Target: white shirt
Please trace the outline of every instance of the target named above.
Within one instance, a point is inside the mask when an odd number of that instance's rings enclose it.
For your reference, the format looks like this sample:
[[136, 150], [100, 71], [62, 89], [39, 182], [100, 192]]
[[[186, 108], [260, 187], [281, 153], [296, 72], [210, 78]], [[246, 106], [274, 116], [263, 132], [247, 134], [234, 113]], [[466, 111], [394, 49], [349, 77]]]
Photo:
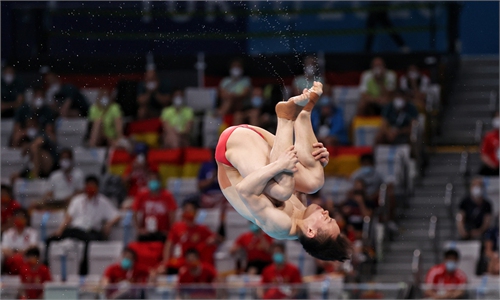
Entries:
[[69, 197], [79, 190], [83, 190], [84, 186], [84, 175], [82, 171], [77, 168], [73, 168], [70, 173], [70, 181], [61, 169], [55, 171], [50, 175], [49, 182], [50, 189], [53, 194], [53, 198], [56, 200], [63, 200]]
[[87, 194], [79, 194], [72, 198], [72, 199], [67, 212], [71, 218], [71, 222], [70, 227], [75, 227], [87, 231], [94, 230], [101, 231], [104, 223], [113, 219], [119, 214], [117, 210], [104, 195], [98, 194], [94, 199], [88, 200]]
[[38, 241], [37, 233], [35, 229], [29, 227], [25, 227], [22, 233], [20, 235], [15, 228], [11, 228], [4, 232], [2, 239], [2, 247], [7, 249], [23, 251], [27, 249], [31, 246], [36, 246]]
[[[419, 91], [426, 93], [428, 89], [430, 84], [430, 80], [429, 77], [424, 74], [421, 74], [420, 78], [420, 82]], [[409, 80], [406, 75], [403, 75], [400, 79], [400, 88], [405, 91], [409, 90], [410, 89], [409, 84]]]
[[[395, 90], [397, 81], [397, 77], [395, 72], [391, 70], [385, 70], [385, 77], [384, 81], [386, 89], [391, 91]], [[360, 92], [363, 93], [367, 92], [368, 88], [368, 82], [375, 80], [374, 77], [372, 70], [367, 70], [362, 73], [359, 88]]]

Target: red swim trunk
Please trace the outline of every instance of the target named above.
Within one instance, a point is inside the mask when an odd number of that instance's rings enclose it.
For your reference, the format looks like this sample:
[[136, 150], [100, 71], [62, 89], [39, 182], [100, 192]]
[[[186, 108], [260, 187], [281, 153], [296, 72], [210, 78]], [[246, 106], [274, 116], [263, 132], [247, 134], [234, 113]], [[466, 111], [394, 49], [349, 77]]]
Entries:
[[235, 129], [240, 128], [246, 128], [251, 130], [255, 132], [260, 135], [263, 139], [265, 139], [263, 135], [262, 134], [251, 127], [245, 124], [240, 125], [232, 126], [226, 129], [221, 133], [215, 152], [215, 157], [216, 161], [229, 166], [234, 167], [227, 159], [225, 155], [227, 141]]

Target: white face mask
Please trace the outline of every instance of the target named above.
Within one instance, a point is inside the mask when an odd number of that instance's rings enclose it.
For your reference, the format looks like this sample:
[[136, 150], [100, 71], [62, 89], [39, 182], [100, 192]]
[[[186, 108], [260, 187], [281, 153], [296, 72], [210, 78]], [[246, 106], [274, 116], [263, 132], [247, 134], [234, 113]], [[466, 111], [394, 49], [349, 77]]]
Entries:
[[419, 77], [419, 73], [416, 71], [409, 71], [408, 73], [408, 77], [411, 79], [417, 79]]
[[44, 99], [42, 97], [38, 97], [33, 100], [33, 104], [36, 109], [38, 109], [42, 107], [44, 103]]
[[315, 67], [313, 65], [309, 65], [305, 67], [305, 73], [307, 76], [311, 76], [314, 75], [315, 71]]
[[101, 105], [104, 107], [108, 106], [110, 102], [109, 97], [105, 96], [103, 96], [100, 100]]
[[383, 70], [382, 68], [377, 66], [378, 67], [374, 67], [373, 70], [372, 70], [375, 75], [378, 76], [382, 74]]
[[8, 73], [3, 75], [3, 79], [7, 85], [8, 84], [9, 84], [13, 82], [14, 80], [14, 75], [10, 73]]
[[232, 77], [240, 77], [242, 74], [242, 69], [238, 67], [234, 67], [230, 69], [230, 73]]
[[500, 128], [500, 117], [495, 117], [492, 121], [492, 127], [496, 129]]
[[37, 135], [38, 131], [36, 128], [32, 127], [31, 127], [27, 129], [26, 133], [29, 138], [32, 139]]
[[49, 87], [49, 91], [54, 93], [58, 91], [59, 91], [60, 87], [60, 84], [59, 83], [55, 83], [53, 84]]
[[59, 163], [62, 170], [66, 170], [70, 169], [70, 168], [72, 164], [72, 163], [70, 159], [61, 159]]
[[405, 102], [403, 98], [397, 97], [399, 98], [395, 98], [393, 102], [394, 107], [399, 110], [403, 108], [405, 104]]
[[471, 191], [471, 196], [476, 199], [481, 197], [482, 195], [482, 188], [479, 186], [474, 186], [473, 188], [472, 186], [470, 193]]
[[157, 86], [157, 82], [155, 81], [150, 81], [146, 83], [146, 88], [149, 90], [155, 90]]
[[183, 98], [180, 96], [175, 96], [173, 100], [173, 104], [175, 107], [179, 107], [182, 106], [183, 102]]

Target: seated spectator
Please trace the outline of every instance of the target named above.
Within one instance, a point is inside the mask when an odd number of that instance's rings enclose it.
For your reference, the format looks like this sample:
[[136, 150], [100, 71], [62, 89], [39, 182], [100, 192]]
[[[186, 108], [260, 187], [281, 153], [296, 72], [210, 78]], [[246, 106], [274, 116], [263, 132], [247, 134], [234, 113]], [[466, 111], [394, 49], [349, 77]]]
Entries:
[[86, 117], [89, 110], [89, 105], [86, 99], [76, 86], [69, 84], [62, 84], [58, 75], [49, 70], [48, 72], [44, 74], [44, 79], [47, 89], [46, 94], [46, 98], [49, 104], [53, 106], [58, 113], [60, 117], [67, 118]]
[[182, 220], [175, 222], [170, 231], [164, 249], [163, 261], [157, 270], [160, 273], [176, 274], [183, 263], [183, 259], [188, 249], [196, 249], [200, 253], [202, 262], [208, 263], [214, 266], [214, 255], [217, 245], [222, 242], [222, 238], [219, 234], [214, 233], [205, 225], [195, 223], [195, 218], [198, 211], [198, 205], [194, 202], [186, 201], [183, 206]]
[[19, 275], [19, 271], [23, 264], [25, 251], [29, 248], [37, 245], [38, 241], [38, 237], [36, 232], [33, 228], [29, 227], [29, 217], [27, 211], [19, 207], [14, 213], [13, 220], [14, 226], [3, 233], [2, 238], [2, 256], [5, 261], [4, 262], [5, 268], [1, 269], [7, 274], [12, 275]]
[[1, 79], [1, 118], [3, 119], [12, 118], [14, 115], [16, 110], [23, 104], [25, 87], [21, 80], [16, 74], [14, 67], [11, 65], [6, 65], [3, 69]]
[[425, 290], [425, 297], [433, 299], [462, 299], [466, 294], [465, 286], [461, 287], [460, 285], [465, 285], [467, 282], [467, 278], [464, 272], [457, 267], [459, 260], [459, 253], [453, 249], [449, 249], [444, 254], [444, 263], [433, 266], [428, 272], [425, 279], [425, 283], [429, 285], [435, 285]]
[[52, 277], [49, 268], [45, 265], [41, 263], [40, 258], [40, 250], [36, 247], [32, 247], [25, 252], [25, 263], [20, 271], [20, 276], [21, 282], [27, 286], [20, 288], [20, 295], [19, 299], [43, 299], [43, 283], [52, 281]]
[[[303, 90], [311, 88], [314, 81], [316, 81], [326, 84], [323, 78], [319, 72], [319, 68], [317, 63], [317, 59], [313, 56], [306, 56], [303, 61], [304, 67], [304, 74], [296, 76], [295, 77], [292, 84], [292, 95], [298, 95], [302, 94]], [[330, 94], [324, 90], [324, 94]]]
[[253, 87], [251, 90], [251, 97], [249, 101], [245, 103], [243, 109], [234, 113], [234, 124], [248, 124], [256, 126], [259, 126], [260, 124], [261, 111], [264, 105], [263, 94], [262, 88], [258, 87]]
[[399, 144], [405, 144], [410, 143], [411, 130], [413, 123], [418, 117], [418, 112], [416, 108], [413, 104], [408, 102], [403, 92], [398, 89], [395, 93], [393, 102], [384, 106], [382, 113], [382, 118], [383, 116], [382, 124], [377, 134], [375, 141], [376, 144], [390, 144], [394, 145]]
[[138, 241], [158, 241], [165, 242], [167, 236], [175, 220], [175, 214], [177, 207], [176, 201], [171, 193], [167, 189], [162, 189], [158, 173], [150, 172], [147, 187], [138, 192], [132, 205], [133, 212], [138, 234]]
[[[476, 275], [481, 275], [486, 272], [492, 267], [496, 270], [496, 266], [493, 260], [498, 260], [499, 246], [499, 226], [500, 225], [496, 224], [487, 230], [484, 235], [482, 241], [482, 251], [478, 265], [476, 271]], [[496, 219], [498, 220], [498, 215]]]
[[370, 200], [377, 201], [378, 199], [380, 187], [384, 182], [383, 177], [375, 168], [374, 158], [373, 154], [365, 154], [360, 157], [360, 163], [361, 167], [352, 174], [351, 177], [352, 180], [360, 179], [364, 182], [366, 190], [367, 195]]
[[430, 78], [426, 75], [421, 73], [418, 68], [415, 64], [409, 65], [406, 73], [402, 75], [399, 81], [399, 86], [401, 90], [405, 92], [408, 96], [411, 102], [417, 107], [420, 112], [425, 112], [426, 106], [426, 98], [430, 83]]
[[182, 299], [200, 299], [215, 298], [216, 292], [214, 288], [195, 286], [197, 287], [182, 286], [188, 284], [207, 284], [215, 282], [218, 273], [212, 265], [202, 262], [200, 258], [200, 253], [195, 249], [188, 249], [184, 255], [185, 264], [179, 269], [178, 283], [179, 285], [179, 292]]
[[129, 248], [125, 248], [122, 252], [122, 256], [120, 261], [109, 266], [105, 270], [100, 284], [102, 289], [104, 289], [107, 297], [107, 299], [139, 299], [141, 290], [138, 287], [130, 286], [135, 284], [138, 285], [147, 283], [149, 276], [148, 270], [144, 267], [136, 263], [137, 259], [137, 255], [135, 251]]
[[244, 71], [243, 66], [243, 61], [239, 59], [234, 59], [230, 65], [229, 76], [222, 79], [219, 85], [219, 93], [220, 101], [219, 114], [222, 118], [229, 114], [234, 114], [233, 124], [240, 124], [243, 120], [243, 116], [242, 112], [249, 106], [250, 94], [252, 88], [250, 78], [243, 75]]
[[12, 218], [14, 216], [14, 212], [18, 209], [21, 208], [21, 204], [12, 198], [12, 190], [10, 186], [3, 184], [1, 186], [1, 225], [0, 227], [2, 234], [13, 225]]
[[173, 94], [172, 105], [164, 108], [161, 114], [161, 119], [163, 123], [163, 143], [166, 148], [182, 148], [190, 146], [190, 137], [193, 126], [194, 113], [192, 108], [185, 105], [184, 94], [183, 90], [177, 88]]
[[302, 278], [299, 269], [294, 265], [286, 261], [285, 248], [284, 244], [274, 244], [272, 248], [273, 256], [272, 255], [273, 263], [264, 268], [262, 275], [262, 284], [268, 285], [270, 284], [275, 285], [268, 288], [264, 291], [258, 290], [260, 298], [265, 299], [291, 299], [296, 298], [300, 291], [295, 287], [289, 285], [292, 284], [298, 284], [302, 283]]
[[108, 90], [102, 89], [95, 103], [90, 108], [88, 118], [91, 123], [92, 121], [89, 143], [89, 147], [107, 146], [116, 147], [119, 140], [123, 138], [123, 125], [122, 112], [119, 104], [114, 103], [114, 99], [112, 99]]
[[263, 103], [260, 109], [259, 126], [267, 130], [272, 133], [275, 133], [277, 127], [276, 124], [277, 120], [276, 116], [275, 107], [278, 102], [283, 100], [283, 96], [282, 91], [284, 91], [284, 87], [280, 85], [274, 84], [268, 84], [263, 87]]
[[138, 107], [137, 118], [141, 119], [158, 118], [163, 109], [171, 104], [170, 87], [168, 82], [159, 79], [154, 68], [149, 68], [145, 73], [143, 81], [138, 84], [137, 91], [137, 101]]
[[361, 239], [361, 237], [363, 226], [363, 220], [365, 216], [371, 217], [376, 206], [375, 202], [368, 199], [365, 192], [364, 183], [359, 179], [355, 181], [362, 183], [360, 184], [356, 184], [352, 193], [347, 199], [341, 206], [341, 210], [345, 217], [347, 222], [347, 227], [348, 237], [351, 237], [351, 239]]
[[379, 115], [381, 113], [383, 106], [389, 103], [392, 99], [392, 93], [395, 89], [397, 85], [397, 77], [394, 71], [386, 69], [385, 63], [383, 59], [379, 57], [375, 57], [372, 61], [370, 70], [364, 71], [361, 76], [360, 84], [359, 88], [361, 93], [361, 98], [358, 107], [358, 115], [362, 116]]
[[84, 174], [80, 168], [74, 167], [73, 150], [69, 148], [61, 150], [59, 157], [59, 170], [52, 172], [49, 178], [49, 184], [50, 188], [42, 201], [42, 205], [47, 204], [64, 205], [68, 204], [71, 198], [83, 192], [84, 188]]
[[500, 120], [499, 113], [497, 110], [492, 121], [492, 125], [493, 129], [486, 134], [483, 139], [481, 146], [481, 157], [482, 166], [479, 172], [480, 175], [487, 176], [499, 176], [499, 161], [500, 157], [499, 138], [499, 134]]
[[145, 154], [138, 154], [135, 158], [133, 163], [126, 169], [122, 177], [125, 183], [129, 196], [135, 197], [140, 190], [147, 187], [149, 173], [150, 171], [146, 162]]
[[328, 147], [331, 146], [344, 145], [348, 144], [348, 138], [343, 115], [343, 110], [333, 103], [329, 101], [328, 97], [321, 97], [311, 113], [312, 126], [319, 141], [323, 142], [324, 145]]
[[98, 193], [99, 187], [99, 182], [96, 176], [91, 175], [85, 178], [85, 192], [72, 198], [66, 213], [65, 219], [55, 234], [47, 239], [46, 244], [45, 261], [48, 262], [50, 247], [50, 242], [69, 238], [81, 240], [85, 243], [83, 258], [80, 267], [80, 275], [86, 275], [88, 271], [88, 245], [90, 241], [99, 241], [104, 240], [108, 237], [113, 225], [119, 221], [120, 216], [117, 210], [109, 201], [106, 197]]
[[223, 205], [227, 202], [221, 191], [218, 181], [217, 171], [217, 167], [215, 159], [215, 149], [211, 149], [211, 160], [203, 163], [202, 164], [199, 170], [197, 179], [198, 181], [198, 189], [201, 194], [201, 208], [213, 208], [218, 206]]
[[473, 179], [470, 186], [470, 195], [465, 197], [461, 202], [459, 206], [459, 211], [457, 219], [457, 225], [460, 238], [464, 240], [473, 239], [481, 239], [486, 231], [490, 226], [492, 210], [490, 201], [484, 198], [484, 187], [482, 178], [478, 177]]
[[250, 231], [242, 234], [235, 240], [230, 252], [233, 255], [240, 251], [244, 252], [246, 259], [246, 265], [244, 268], [244, 272], [251, 274], [262, 274], [263, 269], [267, 266], [272, 263], [272, 258], [271, 247], [273, 239], [261, 230], [260, 227], [255, 224], [250, 222]]

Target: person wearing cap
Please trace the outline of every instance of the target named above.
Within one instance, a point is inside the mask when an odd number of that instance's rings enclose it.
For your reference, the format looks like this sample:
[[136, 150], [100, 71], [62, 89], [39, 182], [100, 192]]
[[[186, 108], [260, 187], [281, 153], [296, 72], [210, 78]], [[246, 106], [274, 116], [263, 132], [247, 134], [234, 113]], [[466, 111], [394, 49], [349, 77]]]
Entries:
[[462, 299], [466, 294], [465, 285], [467, 282], [467, 277], [465, 273], [458, 268], [459, 256], [459, 252], [454, 249], [447, 249], [444, 254], [444, 261], [440, 264], [433, 266], [428, 272], [425, 278], [425, 283], [430, 286], [425, 291], [425, 297], [433, 299]]

